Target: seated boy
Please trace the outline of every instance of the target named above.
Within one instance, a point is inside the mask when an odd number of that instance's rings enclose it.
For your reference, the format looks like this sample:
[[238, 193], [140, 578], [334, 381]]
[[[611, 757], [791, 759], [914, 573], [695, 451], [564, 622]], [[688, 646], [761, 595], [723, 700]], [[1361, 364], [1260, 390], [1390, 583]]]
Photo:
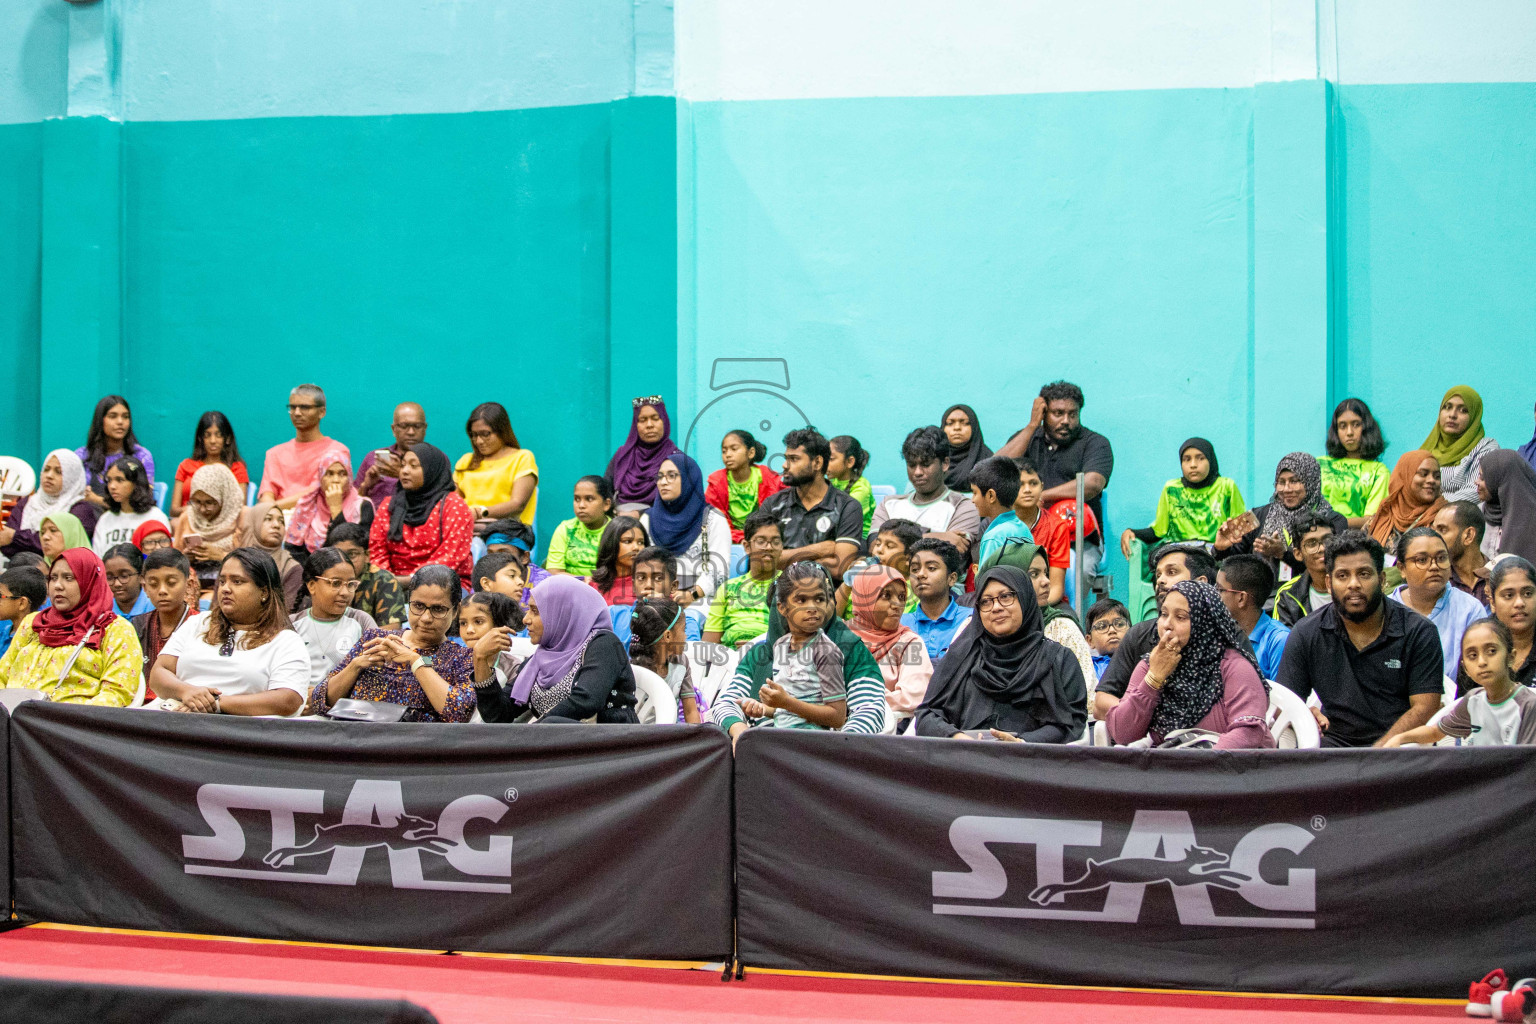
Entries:
[[1020, 486], [1012, 508], [1017, 518], [1031, 531], [1033, 542], [1046, 552], [1050, 584], [1047, 604], [1053, 606], [1061, 603], [1065, 595], [1066, 574], [1071, 562], [1071, 551], [1074, 528], [1061, 518], [1051, 514], [1043, 507], [1042, 498], [1045, 489], [1038, 470], [1029, 459], [1015, 459], [1020, 480]]
[[[894, 569], [905, 577], [909, 573], [910, 553], [914, 545], [925, 538], [921, 526], [908, 520], [892, 519], [880, 524], [869, 538], [869, 556], [863, 560], [865, 564], [877, 563]], [[836, 600], [840, 615], [846, 619], [851, 617], [851, 588], [845, 581], [837, 589]], [[917, 605], [917, 598], [909, 592], [904, 611], [911, 612]], [[858, 562], [847, 571], [849, 575], [858, 573]]]
[[[150, 670], [168, 640], [185, 619], [198, 614], [198, 609], [188, 603], [194, 591], [188, 586], [192, 573], [190, 562], [182, 551], [168, 547], [154, 550], [144, 559], [143, 588], [152, 605], [152, 609], [129, 619], [138, 636], [143, 656], [143, 673], [147, 681]], [[154, 694], [146, 690], [145, 701], [154, 700]]]
[[831, 580], [821, 574], [800, 579], [781, 578], [775, 585], [776, 606], [787, 631], [773, 644], [771, 676], [760, 688], [756, 699], [744, 698], [739, 701], [743, 711], [750, 719], [771, 718], [775, 727], [841, 729], [847, 716], [843, 651], [824, 633]]
[[41, 608], [47, 598], [46, 579], [40, 570], [31, 566], [11, 566], [0, 574], [0, 656], [8, 649], [24, 618]]
[[953, 591], [966, 567], [964, 557], [958, 549], [947, 541], [934, 538], [925, 538], [915, 543], [908, 554], [909, 564], [907, 577], [918, 606], [902, 615], [901, 622], [922, 637], [931, 660], [936, 663], [947, 653], [954, 638], [970, 617], [973, 610], [960, 604]]
[[[642, 549], [634, 555], [632, 573], [635, 599], [649, 596], [672, 598], [678, 588], [677, 560], [668, 550], [658, 546], [651, 546]], [[627, 650], [632, 635], [630, 625], [633, 612], [632, 604], [610, 605], [609, 611], [614, 631]], [[686, 640], [700, 640], [705, 622], [704, 611], [690, 605], [683, 609]]]
[[748, 515], [742, 524], [743, 543], [748, 559], [747, 573], [726, 581], [712, 600], [702, 635], [703, 641], [737, 647], [766, 633], [769, 619], [769, 596], [779, 572], [779, 557], [783, 549], [782, 529], [776, 514], [759, 508]]
[[[484, 532], [483, 538], [488, 553], [512, 553], [522, 565], [522, 575], [526, 581], [525, 590], [529, 590], [551, 574], [540, 566], [531, 563], [531, 553], [535, 544], [535, 535], [527, 524], [515, 519], [505, 519], [476, 525], [477, 533]], [[526, 606], [527, 593], [521, 598], [514, 598]]]
[[1095, 602], [1086, 614], [1088, 643], [1093, 653], [1092, 658], [1097, 678], [1101, 679], [1130, 627], [1129, 613], [1122, 603], [1112, 598], [1104, 597]]
[[1026, 543], [1035, 543], [1032, 532], [1013, 510], [1020, 486], [1019, 470], [1011, 458], [995, 456], [981, 461], [973, 468], [970, 479], [973, 503], [984, 521], [989, 521], [977, 547], [976, 562], [982, 568], [988, 567], [989, 559], [1001, 551], [1006, 540], [1016, 538]]

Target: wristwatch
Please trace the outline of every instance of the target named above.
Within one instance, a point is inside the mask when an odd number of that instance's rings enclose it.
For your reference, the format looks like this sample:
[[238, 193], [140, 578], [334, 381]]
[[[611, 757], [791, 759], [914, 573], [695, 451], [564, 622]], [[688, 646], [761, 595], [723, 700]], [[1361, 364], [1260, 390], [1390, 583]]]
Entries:
[[410, 665], [410, 669], [413, 674], [422, 667], [432, 667], [434, 658], [430, 655], [423, 655], [414, 660]]

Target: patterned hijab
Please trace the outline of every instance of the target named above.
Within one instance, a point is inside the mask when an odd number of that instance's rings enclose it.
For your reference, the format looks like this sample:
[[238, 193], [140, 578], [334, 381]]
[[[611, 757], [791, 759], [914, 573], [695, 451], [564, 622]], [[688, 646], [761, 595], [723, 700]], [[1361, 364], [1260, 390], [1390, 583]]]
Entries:
[[[238, 523], [244, 504], [244, 492], [229, 467], [221, 463], [207, 463], [195, 471], [188, 485], [185, 506], [187, 533], [201, 535], [203, 545], [224, 554], [235, 546]], [[191, 495], [200, 491], [220, 502], [219, 512], [211, 519], [201, 516], [195, 503], [191, 502]]]
[[549, 577], [533, 588], [531, 600], [536, 606], [543, 624], [543, 634], [535, 651], [520, 668], [512, 684], [511, 699], [520, 704], [530, 704], [530, 695], [536, 686], [541, 691], [570, 683], [580, 665], [581, 657], [590, 639], [599, 632], [613, 630], [606, 600], [593, 588], [575, 577], [561, 574]]
[[1300, 451], [1290, 453], [1280, 459], [1276, 469], [1277, 485], [1280, 473], [1289, 470], [1304, 484], [1305, 492], [1302, 502], [1296, 508], [1288, 508], [1280, 497], [1277, 486], [1269, 502], [1261, 528], [1261, 534], [1293, 537], [1293, 523], [1301, 516], [1309, 513], [1325, 517], [1332, 509], [1322, 494], [1320, 465], [1313, 455]]
[[648, 511], [649, 535], [653, 544], [663, 547], [675, 555], [680, 555], [687, 551], [703, 527], [707, 510], [702, 473], [695, 460], [683, 453], [676, 453], [666, 457], [657, 467], [669, 461], [675, 465], [680, 475], [680, 493], [676, 499], [669, 501], [661, 498], [658, 490], [655, 502]]
[[455, 490], [450, 461], [445, 454], [435, 446], [425, 443], [411, 445], [409, 450], [417, 455], [423, 471], [423, 483], [419, 488], [408, 490], [400, 485], [390, 499], [390, 523], [388, 539], [397, 543], [404, 541], [403, 529], [405, 525], [416, 527], [424, 524], [441, 501]]
[[1389, 478], [1388, 495], [1368, 525], [1368, 532], [1379, 542], [1385, 546], [1389, 545], [1393, 537], [1416, 525], [1429, 525], [1440, 508], [1446, 504], [1443, 494], [1437, 495], [1435, 501], [1427, 505], [1420, 502], [1410, 489], [1416, 471], [1425, 458], [1433, 457], [1429, 451], [1421, 449], [1408, 452], [1399, 458]]
[[1440, 426], [1437, 406], [1437, 416], [1434, 428], [1420, 447], [1436, 458], [1442, 467], [1453, 466], [1461, 462], [1484, 437], [1484, 430], [1482, 422], [1483, 402], [1477, 391], [1470, 386], [1454, 386], [1446, 392], [1442, 399], [1441, 406], [1453, 396], [1460, 396], [1468, 408], [1470, 417], [1467, 429], [1458, 436], [1447, 435]]
[[57, 449], [48, 453], [44, 460], [45, 465], [48, 458], [56, 459], [61, 469], [62, 481], [59, 493], [56, 497], [49, 498], [41, 487], [30, 496], [23, 510], [20, 529], [24, 531], [37, 532], [44, 517], [53, 512], [68, 513], [74, 505], [83, 500], [87, 485], [85, 470], [81, 459], [73, 451], [66, 449]]
[[886, 630], [877, 627], [870, 610], [884, 589], [893, 582], [900, 581], [905, 585], [905, 579], [895, 568], [878, 564], [861, 567], [849, 573], [847, 578], [851, 586], [851, 603], [853, 612], [852, 629], [863, 641], [877, 661], [883, 659], [911, 630], [898, 622], [894, 629]]
[[992, 457], [994, 453], [985, 444], [978, 417], [970, 406], [963, 404], [956, 404], [947, 409], [940, 421], [940, 429], [954, 411], [963, 411], [971, 424], [971, 437], [964, 446], [949, 445], [948, 453], [949, 467], [945, 475], [945, 484], [952, 490], [968, 494], [970, 475], [977, 462]]
[[[1190, 638], [1182, 649], [1179, 664], [1166, 680], [1148, 730], [1163, 737], [1176, 730], [1195, 727], [1224, 696], [1225, 686], [1219, 667], [1227, 649], [1237, 650], [1259, 671], [1255, 658], [1243, 645], [1239, 628], [1221, 601], [1219, 590], [1202, 580], [1186, 580], [1175, 584], [1174, 590], [1186, 598], [1190, 609]], [[1263, 684], [1267, 695], [1270, 684], [1265, 680]], [[1141, 660], [1148, 662], [1150, 653]]]
[[[660, 396], [646, 396], [632, 399], [632, 422], [626, 440], [611, 458], [606, 474], [615, 488], [615, 504], [650, 504], [656, 500], [656, 478], [661, 462], [673, 455], [683, 454], [671, 439], [672, 426], [665, 403]], [[638, 419], [643, 409], [648, 406], [655, 409], [662, 419], [663, 437], [651, 445], [641, 441], [638, 434]]]
[[81, 644], [99, 650], [106, 629], [117, 616], [112, 593], [106, 581], [103, 561], [87, 547], [71, 547], [60, 556], [69, 566], [79, 586], [79, 602], [67, 612], [61, 612], [55, 605], [45, 609], [34, 618], [32, 628], [43, 645], [52, 649]]
[[330, 466], [339, 463], [346, 469], [346, 481], [342, 501], [342, 515], [350, 523], [360, 522], [362, 497], [354, 485], [351, 460], [346, 451], [338, 448], [327, 453], [318, 461], [315, 486], [298, 501], [285, 538], [288, 543], [304, 546], [311, 553], [323, 545], [332, 520], [331, 511], [324, 492], [324, 476]]

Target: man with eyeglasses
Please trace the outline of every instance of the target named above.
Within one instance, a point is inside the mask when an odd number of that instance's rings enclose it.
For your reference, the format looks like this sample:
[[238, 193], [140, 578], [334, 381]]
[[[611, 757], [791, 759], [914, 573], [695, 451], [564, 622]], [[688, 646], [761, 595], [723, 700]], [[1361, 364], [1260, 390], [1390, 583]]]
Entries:
[[1451, 585], [1453, 560], [1443, 537], [1430, 527], [1414, 527], [1400, 535], [1396, 548], [1397, 565], [1406, 581], [1389, 595], [1430, 620], [1438, 630], [1444, 658], [1444, 674], [1456, 679], [1461, 658], [1461, 641], [1466, 628], [1474, 622], [1488, 615], [1487, 609], [1475, 598]]
[[1325, 560], [1325, 543], [1335, 535], [1333, 522], [1305, 511], [1293, 521], [1292, 535], [1293, 539], [1292, 552], [1306, 570], [1293, 576], [1278, 588], [1274, 606], [1274, 618], [1287, 627], [1293, 627], [1302, 619], [1328, 605], [1332, 600]]
[[396, 491], [401, 460], [409, 447], [424, 442], [427, 424], [423, 407], [415, 402], [403, 402], [395, 407], [391, 426], [394, 442], [388, 447], [372, 450], [364, 457], [355, 476], [355, 486], [359, 492], [370, 499], [376, 508]]
[[340, 442], [324, 436], [320, 431], [320, 425], [326, 414], [326, 402], [323, 390], [314, 384], [301, 384], [290, 392], [287, 406], [290, 420], [295, 430], [295, 438], [270, 448], [266, 452], [261, 483], [258, 490], [260, 502], [273, 502], [281, 509], [292, 509], [305, 493], [314, 487], [320, 471], [320, 463], [329, 452], [339, 451], [345, 453], [350, 462], [350, 450]]
[[1384, 552], [1377, 540], [1358, 530], [1347, 530], [1329, 540], [1324, 552], [1332, 602], [1299, 622], [1288, 639], [1277, 680], [1304, 700], [1316, 692], [1322, 707], [1313, 709], [1325, 747], [1380, 747], [1392, 736], [1425, 725], [1442, 704], [1444, 662], [1438, 634], [1432, 623], [1399, 602], [1386, 600], [1382, 582]]

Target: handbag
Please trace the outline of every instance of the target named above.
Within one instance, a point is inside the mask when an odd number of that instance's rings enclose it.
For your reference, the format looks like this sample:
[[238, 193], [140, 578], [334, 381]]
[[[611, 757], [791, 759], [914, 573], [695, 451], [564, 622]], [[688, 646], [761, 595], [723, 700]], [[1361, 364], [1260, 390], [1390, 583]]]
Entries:
[[335, 701], [325, 717], [335, 720], [380, 723], [389, 723], [401, 721], [406, 710], [406, 706], [390, 702], [361, 700], [350, 698], [342, 698]]

